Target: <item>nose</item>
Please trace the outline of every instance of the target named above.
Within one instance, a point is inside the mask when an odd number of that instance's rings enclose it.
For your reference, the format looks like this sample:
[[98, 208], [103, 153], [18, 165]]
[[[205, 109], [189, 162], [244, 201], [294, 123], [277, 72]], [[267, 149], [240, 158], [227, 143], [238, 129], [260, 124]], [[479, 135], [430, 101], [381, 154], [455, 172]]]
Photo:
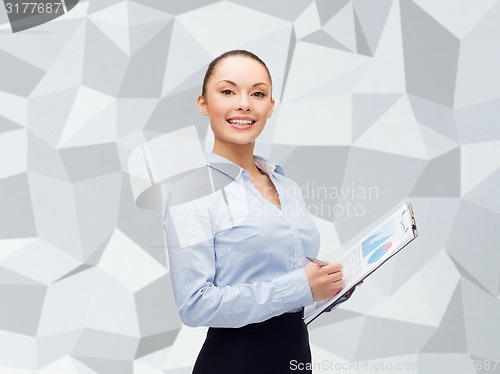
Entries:
[[246, 112], [250, 111], [251, 108], [250, 103], [248, 99], [245, 95], [241, 95], [240, 98], [240, 99], [237, 105], [237, 109], [240, 111], [246, 111]]

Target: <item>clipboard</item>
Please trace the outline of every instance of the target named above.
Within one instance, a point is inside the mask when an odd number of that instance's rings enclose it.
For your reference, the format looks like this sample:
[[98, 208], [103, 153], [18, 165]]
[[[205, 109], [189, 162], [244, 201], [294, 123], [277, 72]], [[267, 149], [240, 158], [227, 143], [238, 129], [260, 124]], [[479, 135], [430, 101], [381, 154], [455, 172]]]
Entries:
[[[399, 230], [405, 234], [404, 239], [393, 252], [385, 256], [376, 262], [376, 265], [365, 271], [348, 286], [328, 300], [332, 300], [331, 302], [327, 302], [322, 305], [319, 310], [312, 310], [310, 306], [305, 308], [304, 315], [304, 323], [307, 325], [313, 321], [327, 310], [331, 310], [351, 297], [358, 283], [359, 283], [368, 277], [387, 261], [398, 253], [418, 236], [418, 231], [414, 215], [412, 204], [410, 203], [404, 205], [378, 226], [368, 235], [364, 238], [369, 238], [373, 236], [375, 232], [391, 220], [395, 220], [398, 216], [398, 222], [403, 228]], [[359, 247], [369, 239], [365, 239], [346, 252], [348, 254], [353, 251], [359, 250]], [[323, 303], [324, 301], [314, 303], [314, 305]]]
[[[418, 235], [418, 232], [415, 219], [414, 216], [412, 205], [413, 204], [409, 203], [407, 205], [407, 209], [403, 210], [401, 214], [401, 224], [406, 232], [411, 228], [413, 232], [414, 236], [414, 240]], [[409, 224], [405, 225], [404, 220], [404, 216], [408, 216]]]

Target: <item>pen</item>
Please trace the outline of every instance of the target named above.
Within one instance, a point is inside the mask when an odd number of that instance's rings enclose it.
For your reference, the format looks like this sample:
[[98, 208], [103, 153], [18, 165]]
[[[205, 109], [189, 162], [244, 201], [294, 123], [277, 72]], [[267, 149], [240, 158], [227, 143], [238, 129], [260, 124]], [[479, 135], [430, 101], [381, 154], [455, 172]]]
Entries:
[[323, 266], [328, 265], [328, 264], [315, 258], [311, 257], [306, 257], [306, 259], [318, 265]]

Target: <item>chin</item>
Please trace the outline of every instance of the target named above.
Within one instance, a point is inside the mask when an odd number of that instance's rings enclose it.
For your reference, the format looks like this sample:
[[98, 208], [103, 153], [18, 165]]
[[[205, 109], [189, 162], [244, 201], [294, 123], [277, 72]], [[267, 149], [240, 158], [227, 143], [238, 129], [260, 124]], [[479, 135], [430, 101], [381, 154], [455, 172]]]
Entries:
[[248, 137], [242, 138], [243, 137], [240, 137], [236, 138], [227, 138], [223, 139], [224, 141], [228, 143], [232, 143], [238, 145], [244, 145], [255, 142], [256, 138], [252, 137], [253, 138], [246, 138]]
[[232, 131], [224, 131], [222, 135], [220, 132], [214, 133], [214, 136], [224, 142], [229, 143], [233, 143], [239, 145], [245, 145], [254, 142], [258, 137], [263, 130], [255, 128], [254, 131], [245, 131], [241, 133], [235, 133]]
[[233, 134], [223, 136], [219, 136], [216, 134], [214, 134], [215, 138], [216, 138], [225, 143], [231, 143], [237, 145], [245, 145], [251, 143], [252, 143], [256, 140], [257, 136], [252, 136], [249, 134], [241, 134], [240, 136], [236, 136], [232, 135]]

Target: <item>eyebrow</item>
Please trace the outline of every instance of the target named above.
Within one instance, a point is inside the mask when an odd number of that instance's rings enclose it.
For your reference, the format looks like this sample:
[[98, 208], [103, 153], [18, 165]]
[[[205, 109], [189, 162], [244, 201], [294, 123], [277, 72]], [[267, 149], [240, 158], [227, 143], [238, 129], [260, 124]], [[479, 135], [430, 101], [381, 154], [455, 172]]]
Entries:
[[[228, 80], [222, 80], [217, 83], [226, 82], [237, 87], [237, 84], [232, 81]], [[265, 85], [268, 86], [267, 84], [263, 82], [258, 82], [260, 83], [256, 83], [251, 86], [254, 87], [261, 85]]]

